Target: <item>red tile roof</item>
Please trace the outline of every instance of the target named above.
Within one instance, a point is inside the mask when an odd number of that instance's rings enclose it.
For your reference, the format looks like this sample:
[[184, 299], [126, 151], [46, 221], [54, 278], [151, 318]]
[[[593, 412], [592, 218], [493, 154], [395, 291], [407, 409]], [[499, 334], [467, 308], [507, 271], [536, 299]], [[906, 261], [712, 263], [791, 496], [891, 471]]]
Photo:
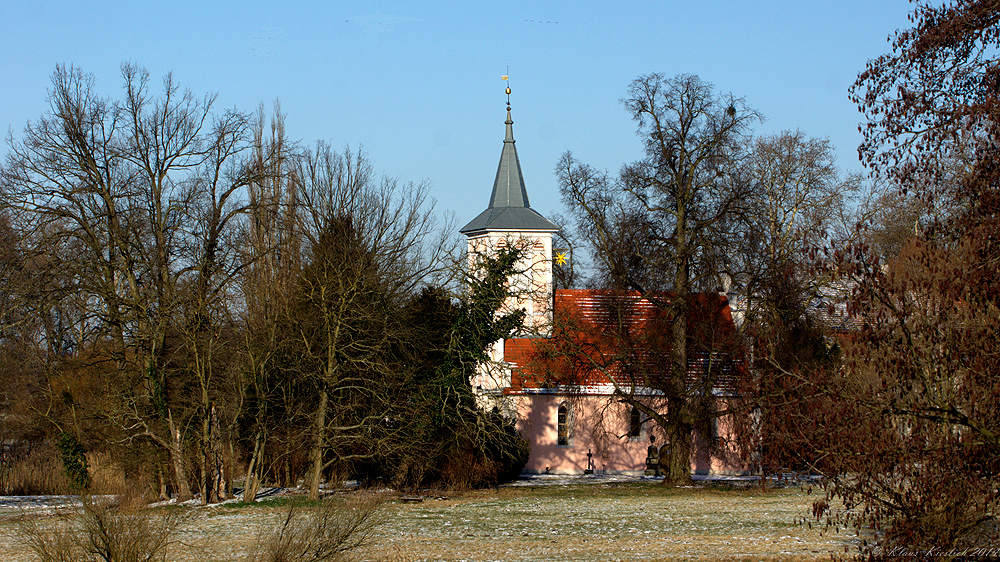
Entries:
[[[513, 370], [509, 393], [533, 392], [571, 388], [577, 391], [600, 393], [612, 392], [615, 385], [642, 393], [654, 393], [670, 384], [672, 328], [667, 311], [673, 303], [671, 295], [657, 295], [647, 299], [634, 292], [590, 290], [557, 290], [554, 299], [555, 323], [552, 336], [547, 338], [512, 338], [505, 341], [505, 360]], [[688, 330], [688, 346], [685, 385], [688, 391], [704, 390], [730, 392], [735, 390], [738, 376], [744, 369], [740, 342], [726, 296], [713, 293], [691, 295], [687, 312]]]

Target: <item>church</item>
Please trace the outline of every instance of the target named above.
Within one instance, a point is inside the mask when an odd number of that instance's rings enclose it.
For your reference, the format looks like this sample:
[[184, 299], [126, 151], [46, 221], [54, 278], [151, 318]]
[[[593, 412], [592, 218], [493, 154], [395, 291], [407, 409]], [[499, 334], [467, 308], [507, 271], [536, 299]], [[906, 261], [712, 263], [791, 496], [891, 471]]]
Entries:
[[[668, 444], [658, 426], [641, 411], [618, 398], [625, 391], [653, 409], [665, 408], [662, 394], [618, 365], [603, 369], [554, 369], [542, 359], [555, 340], [553, 330], [571, 331], [570, 336], [597, 350], [591, 357], [606, 356], [608, 343], [600, 344], [612, 311], [628, 306], [628, 329], [653, 336], [670, 331], [669, 326], [657, 325], [657, 307], [637, 294], [584, 289], [555, 289], [553, 273], [553, 237], [560, 228], [530, 207], [514, 139], [510, 104], [508, 100], [505, 137], [488, 207], [459, 231], [466, 236], [470, 267], [476, 256], [513, 243], [525, 251], [513, 280], [505, 310], [525, 310], [524, 328], [517, 337], [496, 342], [490, 351], [491, 362], [481, 366], [472, 384], [482, 407], [499, 409], [516, 420], [518, 430], [530, 445], [530, 457], [523, 471], [528, 474], [656, 474], [656, 457]], [[720, 350], [737, 336], [732, 314], [726, 294], [697, 294], [708, 316], [700, 320], [719, 344], [709, 350], [688, 353], [688, 381], [705, 380], [708, 373], [722, 373], [714, 380], [731, 382], [743, 366]], [[711, 435], [692, 435], [691, 469], [693, 474], [731, 474], [746, 473], [728, 437], [731, 431], [724, 418], [716, 420]], [[717, 400], [724, 400], [732, 385], [713, 383], [709, 391]]]

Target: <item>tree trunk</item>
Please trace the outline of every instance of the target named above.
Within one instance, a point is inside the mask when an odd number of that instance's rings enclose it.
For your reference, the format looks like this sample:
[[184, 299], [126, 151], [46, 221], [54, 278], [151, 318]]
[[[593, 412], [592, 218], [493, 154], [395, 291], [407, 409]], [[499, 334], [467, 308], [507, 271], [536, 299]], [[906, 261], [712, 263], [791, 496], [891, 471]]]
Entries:
[[692, 482], [690, 470], [691, 464], [690, 458], [692, 442], [692, 430], [684, 424], [681, 424], [668, 434], [669, 442], [669, 454], [666, 463], [660, 463], [665, 476], [663, 484], [669, 486], [677, 486], [688, 485]]
[[212, 412], [211, 449], [214, 462], [214, 473], [215, 497], [221, 501], [227, 499], [226, 492], [227, 475], [225, 468], [225, 460], [223, 452], [224, 451], [222, 437], [216, 409], [213, 403]]
[[202, 486], [203, 504], [215, 503], [225, 498], [225, 475], [222, 462], [222, 447], [215, 404], [211, 404], [203, 424], [203, 481]]
[[167, 480], [164, 475], [164, 471], [161, 463], [157, 462], [156, 466], [157, 472], [157, 479], [159, 486], [159, 499], [164, 501], [169, 500]]
[[326, 428], [326, 416], [328, 404], [328, 392], [324, 389], [320, 391], [320, 402], [316, 411], [313, 430], [313, 439], [312, 448], [310, 454], [310, 491], [309, 496], [310, 500], [314, 501], [319, 499], [319, 485], [322, 474], [323, 460], [325, 448]]
[[214, 473], [212, 467], [210, 439], [211, 429], [211, 413], [206, 411], [202, 421], [201, 450], [201, 455], [202, 475], [200, 483], [200, 489], [202, 497], [202, 506], [216, 502], [213, 493], [214, 486], [211, 484]]
[[172, 418], [172, 414], [168, 411], [167, 422], [168, 420], [168, 427], [171, 437], [171, 444], [169, 452], [174, 469], [178, 499], [181, 502], [191, 499], [192, 495], [189, 484], [183, 456], [183, 445], [180, 432], [176, 427]]
[[285, 439], [285, 448], [283, 472], [284, 479], [283, 480], [283, 487], [290, 487], [294, 484], [298, 484], [292, 480], [291, 469], [291, 465], [292, 451], [291, 444], [286, 434]]
[[686, 235], [686, 223], [687, 209], [685, 204], [677, 209], [678, 228], [676, 252], [675, 296], [673, 303], [671, 365], [674, 372], [672, 382], [673, 386], [668, 393], [668, 416], [671, 422], [667, 435], [670, 440], [670, 457], [665, 473], [664, 485], [687, 485], [691, 483], [690, 459], [692, 427], [689, 421], [689, 416], [688, 367], [687, 338], [688, 310], [691, 285], [689, 252]]
[[260, 486], [260, 479], [258, 475], [262, 461], [263, 449], [263, 431], [258, 431], [255, 440], [254, 450], [247, 468], [246, 479], [243, 495], [243, 502], [254, 502]]

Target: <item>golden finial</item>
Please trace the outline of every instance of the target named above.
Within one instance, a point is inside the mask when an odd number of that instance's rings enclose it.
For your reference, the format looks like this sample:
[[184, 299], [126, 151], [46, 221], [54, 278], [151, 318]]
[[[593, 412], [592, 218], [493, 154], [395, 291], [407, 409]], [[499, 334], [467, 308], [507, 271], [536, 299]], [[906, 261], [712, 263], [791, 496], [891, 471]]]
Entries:
[[507, 86], [505, 91], [507, 95], [507, 105], [509, 110], [510, 104], [510, 98], [511, 90], [509, 86], [509, 67], [508, 65], [507, 70], [508, 74], [502, 75], [502, 80], [506, 81], [508, 82], [508, 86]]

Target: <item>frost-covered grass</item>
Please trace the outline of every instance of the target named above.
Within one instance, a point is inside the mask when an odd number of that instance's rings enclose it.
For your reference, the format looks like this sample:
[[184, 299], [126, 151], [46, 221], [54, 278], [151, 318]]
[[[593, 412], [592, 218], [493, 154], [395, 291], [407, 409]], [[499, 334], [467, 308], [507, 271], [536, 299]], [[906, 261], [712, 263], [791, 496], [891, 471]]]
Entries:
[[[386, 523], [376, 530], [373, 546], [364, 550], [362, 560], [421, 561], [425, 560], [510, 561], [532, 560], [609, 562], [616, 560], [811, 560], [828, 557], [831, 552], [843, 553], [852, 536], [822, 531], [822, 526], [798, 523], [808, 518], [816, 496], [798, 488], [774, 489], [736, 489], [714, 486], [677, 489], [664, 488], [651, 482], [601, 484], [597, 483], [502, 488], [498, 491], [480, 491], [435, 498], [433, 494], [420, 503], [389, 502], [385, 507]], [[197, 513], [176, 531], [168, 560], [242, 560], [263, 530], [278, 524], [287, 507], [264, 502], [250, 508], [231, 505], [190, 508]], [[18, 536], [17, 512], [0, 510], [0, 551], [8, 561], [33, 560]], [[58, 525], [58, 516], [44, 511], [27, 516], [41, 518]]]
[[843, 553], [848, 536], [821, 534], [820, 526], [799, 525], [816, 497], [796, 488], [766, 491], [710, 488], [670, 489], [648, 484], [619, 486], [566, 486], [508, 490], [490, 494], [473, 494], [464, 498], [398, 506], [394, 523], [382, 529], [382, 546], [395, 545], [414, 560], [583, 560], [590, 561], [639, 560], [812, 560], [836, 552]]

